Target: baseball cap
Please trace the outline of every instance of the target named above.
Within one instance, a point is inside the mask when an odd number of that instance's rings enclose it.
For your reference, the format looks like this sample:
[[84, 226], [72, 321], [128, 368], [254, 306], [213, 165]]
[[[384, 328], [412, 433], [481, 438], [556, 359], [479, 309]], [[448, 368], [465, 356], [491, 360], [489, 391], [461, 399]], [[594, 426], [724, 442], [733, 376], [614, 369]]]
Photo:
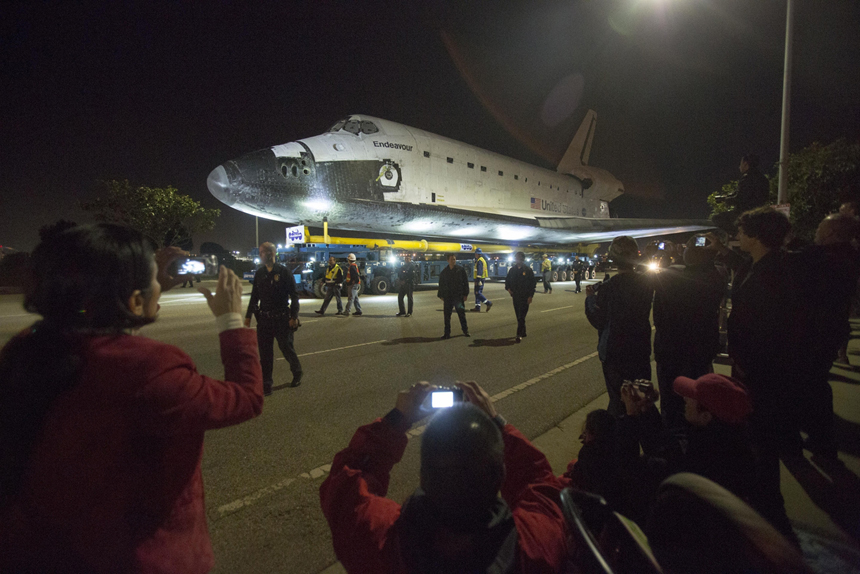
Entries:
[[480, 254], [482, 253], [482, 249], [481, 248], [477, 248], [475, 252], [476, 254]]
[[744, 421], [752, 411], [752, 404], [748, 391], [744, 385], [736, 379], [722, 375], [711, 373], [694, 380], [686, 377], [677, 377], [674, 382], [673, 389], [679, 395], [695, 400], [711, 413], [715, 417], [729, 424], [738, 424]]

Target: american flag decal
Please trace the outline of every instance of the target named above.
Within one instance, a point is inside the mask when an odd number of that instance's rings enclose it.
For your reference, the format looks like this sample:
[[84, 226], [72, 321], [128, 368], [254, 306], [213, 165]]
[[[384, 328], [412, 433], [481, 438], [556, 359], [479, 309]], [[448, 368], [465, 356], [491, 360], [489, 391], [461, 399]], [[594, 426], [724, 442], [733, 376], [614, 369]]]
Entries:
[[532, 209], [536, 209], [540, 210], [541, 208], [541, 202], [539, 198], [537, 198], [531, 197], [531, 203], [530, 205]]

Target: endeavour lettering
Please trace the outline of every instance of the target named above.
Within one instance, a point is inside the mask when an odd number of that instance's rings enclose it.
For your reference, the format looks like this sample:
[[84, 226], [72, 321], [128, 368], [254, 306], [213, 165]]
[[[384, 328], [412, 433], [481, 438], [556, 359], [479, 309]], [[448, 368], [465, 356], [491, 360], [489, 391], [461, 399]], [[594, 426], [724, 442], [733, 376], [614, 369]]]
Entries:
[[373, 141], [374, 147], [396, 149], [411, 152], [414, 146], [403, 144], [393, 143], [387, 142]]
[[575, 209], [570, 206], [539, 198], [531, 197], [530, 208], [544, 211], [567, 214], [576, 214]]

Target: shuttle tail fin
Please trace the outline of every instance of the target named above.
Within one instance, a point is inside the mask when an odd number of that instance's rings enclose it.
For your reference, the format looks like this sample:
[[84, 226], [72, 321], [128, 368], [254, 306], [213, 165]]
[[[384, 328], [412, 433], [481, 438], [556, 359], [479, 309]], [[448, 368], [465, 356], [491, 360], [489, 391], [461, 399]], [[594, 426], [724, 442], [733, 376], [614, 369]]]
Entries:
[[557, 168], [557, 172], [562, 173], [569, 173], [576, 167], [582, 165], [587, 165], [591, 149], [596, 122], [596, 112], [590, 109], [585, 117]]

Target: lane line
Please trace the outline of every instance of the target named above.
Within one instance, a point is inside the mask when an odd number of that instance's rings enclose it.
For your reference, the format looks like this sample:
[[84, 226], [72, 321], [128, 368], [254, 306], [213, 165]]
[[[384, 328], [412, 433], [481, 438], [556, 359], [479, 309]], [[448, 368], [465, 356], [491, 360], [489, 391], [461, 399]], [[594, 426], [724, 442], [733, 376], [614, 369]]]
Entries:
[[[271, 486], [265, 487], [249, 495], [227, 504], [218, 507], [217, 511], [222, 518], [254, 503], [265, 497], [278, 491], [300, 478], [307, 480], [321, 478], [331, 471], [331, 463], [320, 466], [300, 474], [296, 477], [285, 479]], [[499, 401], [511, 395], [524, 390], [546, 379], [550, 378], [578, 365], [598, 356], [598, 352], [593, 352], [512, 387], [494, 395], [490, 398], [495, 402]], [[410, 430], [406, 433], [409, 439], [419, 436], [425, 431], [427, 425], [422, 425]], [[342, 347], [341, 349], [379, 343], [385, 341], [377, 341], [348, 347]], [[322, 353], [330, 351], [320, 351], [312, 354]]]
[[[336, 348], [301, 354], [297, 355], [300, 357], [315, 355], [320, 354], [353, 348], [370, 345], [381, 343], [388, 341], [389, 340], [381, 340], [377, 341], [358, 344]], [[282, 357], [275, 359], [278, 360], [286, 360]]]
[[539, 311], [542, 313], [550, 312], [565, 309], [574, 307], [577, 305], [567, 305], [569, 306], [565, 306], [557, 308], [547, 310]]

